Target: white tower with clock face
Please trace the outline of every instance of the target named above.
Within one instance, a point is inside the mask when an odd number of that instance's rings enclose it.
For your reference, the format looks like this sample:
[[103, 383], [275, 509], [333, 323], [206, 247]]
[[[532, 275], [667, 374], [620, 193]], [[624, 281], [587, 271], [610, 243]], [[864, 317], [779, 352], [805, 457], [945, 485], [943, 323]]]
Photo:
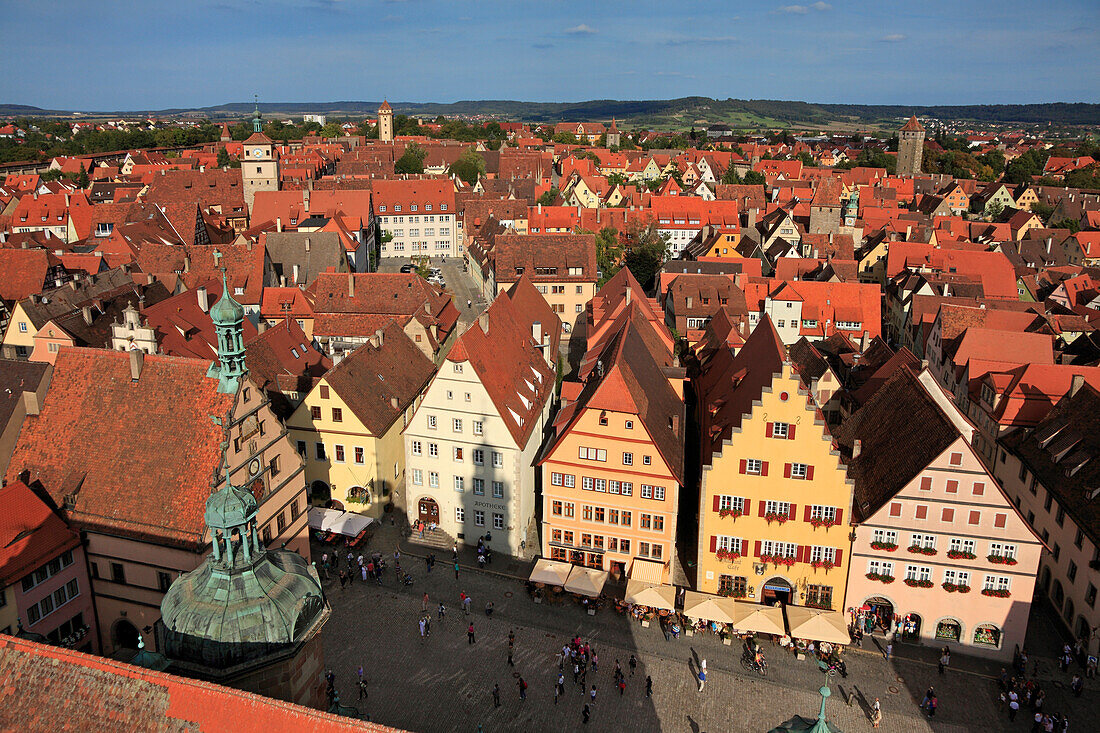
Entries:
[[244, 195], [247, 206], [251, 211], [256, 191], [275, 191], [279, 189], [278, 163], [275, 154], [273, 141], [261, 132], [260, 114], [257, 107], [253, 119], [254, 133], [243, 144], [243, 156], [241, 160], [241, 166], [244, 189]]

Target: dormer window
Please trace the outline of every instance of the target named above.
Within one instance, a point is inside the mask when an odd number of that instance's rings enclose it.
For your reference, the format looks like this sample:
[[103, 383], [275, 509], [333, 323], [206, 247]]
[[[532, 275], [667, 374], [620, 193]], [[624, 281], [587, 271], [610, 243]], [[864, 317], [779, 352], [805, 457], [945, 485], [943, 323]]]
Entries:
[[386, 210], [386, 206], [384, 205], [380, 205], [379, 207], [379, 211], [380, 213], [384, 213]]
[[447, 209], [447, 204], [441, 204], [440, 206], [440, 210], [442, 211], [446, 211]]
[[414, 211], [414, 212], [418, 210], [418, 206], [416, 204], [412, 204], [410, 207], [410, 211]]
[[430, 204], [426, 204], [425, 209], [427, 211], [432, 211], [432, 205]]
[[394, 212], [401, 212], [401, 206], [399, 205], [395, 205], [394, 208]]

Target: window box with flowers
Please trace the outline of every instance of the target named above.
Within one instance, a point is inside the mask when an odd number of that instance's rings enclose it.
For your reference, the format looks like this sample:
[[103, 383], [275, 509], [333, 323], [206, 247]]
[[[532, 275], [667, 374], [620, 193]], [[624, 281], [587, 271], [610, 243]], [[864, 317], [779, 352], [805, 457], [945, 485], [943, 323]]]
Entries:
[[718, 549], [716, 552], [716, 556], [719, 560], [728, 561], [735, 561], [743, 557], [743, 554], [734, 550]]
[[743, 589], [729, 588], [719, 588], [717, 595], [722, 597], [745, 598], [747, 594], [747, 591]]
[[835, 517], [831, 518], [823, 518], [815, 517], [810, 519], [810, 523], [815, 529], [821, 527], [827, 528], [838, 525], [839, 523]]
[[828, 610], [832, 610], [831, 604], [816, 600], [806, 600], [804, 604], [806, 607], [818, 609]]
[[876, 541], [871, 543], [872, 549], [881, 550], [892, 552], [898, 549], [897, 544], [888, 542], [880, 542]]
[[926, 579], [906, 578], [904, 581], [906, 585], [911, 587], [928, 588], [933, 587], [933, 581]]
[[792, 556], [766, 555], [761, 555], [760, 560], [766, 564], [771, 563], [778, 567], [779, 565], [783, 565], [789, 568], [795, 564], [796, 558]]
[[811, 562], [811, 566], [815, 569], [823, 569], [827, 571], [832, 569], [832, 568], [836, 567], [836, 563], [832, 560], [825, 559], [821, 560], [815, 560]]
[[1016, 565], [1017, 561], [1015, 558], [1001, 555], [994, 555], [992, 554], [987, 556], [987, 560], [991, 563], [1009, 565]]
[[763, 516], [768, 524], [775, 522], [782, 524], [790, 520], [789, 514], [784, 513], [768, 512]]
[[966, 559], [971, 560], [976, 559], [976, 555], [971, 552], [960, 550], [948, 550], [947, 557], [953, 559]]
[[966, 585], [955, 584], [946, 582], [941, 585], [947, 592], [952, 593], [950, 592], [966, 593], [970, 592], [970, 587]]
[[745, 512], [741, 510], [737, 509], [720, 509], [719, 514], [720, 518], [725, 518], [730, 517], [734, 519], [739, 517], [744, 516]]
[[937, 550], [933, 548], [917, 545], [913, 545], [908, 548], [908, 552], [915, 554], [922, 554], [928, 556], [933, 556], [937, 554]]
[[1007, 598], [1011, 595], [1009, 590], [1005, 589], [1000, 589], [986, 588], [981, 591], [982, 595], [1000, 598]]
[[896, 579], [892, 576], [888, 575], [870, 572], [866, 574], [867, 578], [873, 581], [878, 581], [887, 584], [893, 583]]

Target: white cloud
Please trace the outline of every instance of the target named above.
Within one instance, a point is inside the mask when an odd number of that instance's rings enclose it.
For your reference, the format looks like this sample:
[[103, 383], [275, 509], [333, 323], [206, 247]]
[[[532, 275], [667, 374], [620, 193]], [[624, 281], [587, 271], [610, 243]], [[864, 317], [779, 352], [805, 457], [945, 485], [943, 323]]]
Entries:
[[880, 40], [884, 42], [899, 42], [904, 40], [908, 37], [904, 34], [898, 33], [884, 35]]
[[820, 1], [809, 5], [791, 5], [781, 6], [777, 8], [776, 12], [791, 14], [807, 14], [812, 11], [827, 11], [833, 9], [830, 3]]
[[814, 3], [811, 7], [816, 10], [821, 11], [826, 11], [831, 9], [832, 7], [829, 3], [820, 1]]
[[583, 23], [565, 30], [566, 34], [579, 35], [589, 35], [597, 33], [595, 29]]

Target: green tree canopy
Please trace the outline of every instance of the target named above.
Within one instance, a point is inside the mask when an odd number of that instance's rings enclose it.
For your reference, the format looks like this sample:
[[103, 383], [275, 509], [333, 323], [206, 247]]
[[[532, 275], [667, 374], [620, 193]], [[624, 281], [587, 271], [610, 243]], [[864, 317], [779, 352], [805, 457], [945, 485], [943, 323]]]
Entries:
[[486, 172], [485, 159], [472, 148], [467, 148], [455, 162], [451, 164], [448, 170], [450, 174], [455, 175], [468, 184], [473, 184]]
[[405, 149], [404, 153], [395, 163], [394, 169], [396, 174], [420, 174], [424, 172], [424, 162], [427, 153], [423, 148], [415, 143], [411, 143]]
[[628, 248], [625, 253], [624, 264], [643, 288], [649, 289], [653, 282], [655, 276], [667, 258], [669, 243], [660, 233], [656, 223], [650, 222], [646, 224], [634, 224], [628, 231]]
[[559, 190], [555, 187], [551, 187], [550, 189], [539, 196], [536, 202], [537, 204], [545, 206], [550, 206], [554, 205], [559, 195]]

